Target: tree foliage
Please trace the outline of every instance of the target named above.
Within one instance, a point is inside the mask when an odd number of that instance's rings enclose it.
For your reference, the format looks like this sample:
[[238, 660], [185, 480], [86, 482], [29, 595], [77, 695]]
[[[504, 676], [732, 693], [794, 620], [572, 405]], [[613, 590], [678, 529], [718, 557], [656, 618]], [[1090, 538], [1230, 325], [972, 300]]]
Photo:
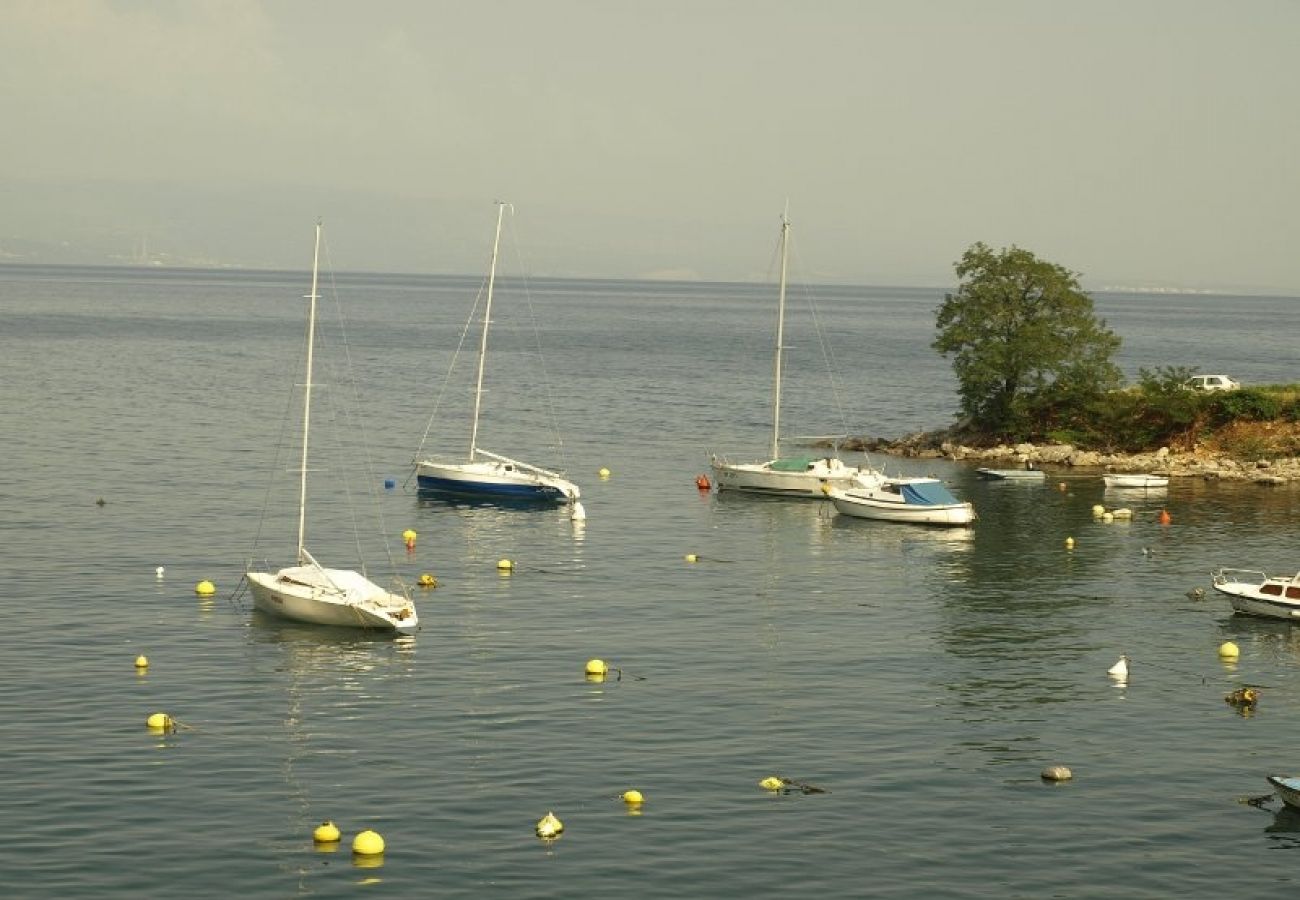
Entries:
[[982, 243], [975, 243], [954, 266], [960, 282], [956, 292], [946, 295], [936, 317], [938, 335], [931, 346], [945, 356], [951, 355], [958, 382], [962, 413], [970, 420], [972, 430], [992, 437], [1036, 438], [1054, 429], [1067, 428], [1101, 395], [1120, 386], [1123, 376], [1111, 360], [1121, 341], [1094, 313], [1092, 300], [1080, 287], [1076, 274], [1016, 246], [996, 252]]

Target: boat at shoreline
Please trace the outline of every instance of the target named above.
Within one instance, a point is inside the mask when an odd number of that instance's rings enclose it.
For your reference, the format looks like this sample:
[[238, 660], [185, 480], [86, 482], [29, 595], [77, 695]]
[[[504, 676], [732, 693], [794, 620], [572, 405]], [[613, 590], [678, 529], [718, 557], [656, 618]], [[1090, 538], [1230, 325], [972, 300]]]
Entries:
[[410, 635], [419, 629], [418, 616], [411, 596], [391, 592], [371, 581], [363, 572], [322, 566], [305, 548], [306, 533], [311, 412], [312, 408], [314, 354], [321, 225], [317, 222], [307, 321], [305, 379], [303, 383], [302, 437], [299, 473], [299, 504], [296, 564], [274, 571], [246, 570], [245, 577], [256, 609], [278, 618], [309, 624], [365, 628]]
[[1041, 470], [1034, 468], [1007, 468], [1003, 469], [997, 468], [982, 467], [975, 470], [977, 476], [987, 480], [995, 480], [1025, 482], [1040, 482], [1045, 480], [1045, 473]]
[[1235, 612], [1246, 615], [1300, 622], [1300, 573], [1293, 576], [1271, 576], [1261, 571], [1225, 567], [1212, 572], [1212, 585], [1215, 590], [1227, 597]]
[[1106, 473], [1102, 477], [1106, 487], [1115, 488], [1136, 488], [1147, 489], [1168, 487], [1169, 476], [1146, 473]]
[[498, 202], [498, 214], [489, 268], [479, 347], [468, 455], [466, 459], [454, 461], [432, 457], [417, 460], [415, 467], [418, 490], [462, 495], [488, 501], [498, 499], [516, 504], [538, 503], [549, 504], [578, 503], [581, 490], [560, 472], [487, 451], [477, 445], [493, 297], [502, 223], [507, 203]]
[[969, 502], [961, 501], [951, 494], [940, 479], [929, 477], [882, 477], [874, 483], [865, 487], [841, 489], [826, 484], [824, 492], [839, 513], [853, 517], [903, 523], [945, 526], [969, 526], [975, 519], [974, 506]]
[[880, 482], [881, 474], [868, 466], [852, 466], [840, 459], [837, 454], [805, 454], [782, 457], [781, 452], [781, 417], [784, 352], [784, 332], [790, 223], [787, 216], [782, 214], [780, 235], [780, 270], [778, 294], [778, 312], [773, 369], [773, 416], [769, 460], [756, 462], [735, 462], [724, 455], [712, 454], [710, 461], [717, 492], [732, 491], [781, 496], [799, 499], [824, 499], [823, 487], [827, 485], [838, 488], [867, 488]]

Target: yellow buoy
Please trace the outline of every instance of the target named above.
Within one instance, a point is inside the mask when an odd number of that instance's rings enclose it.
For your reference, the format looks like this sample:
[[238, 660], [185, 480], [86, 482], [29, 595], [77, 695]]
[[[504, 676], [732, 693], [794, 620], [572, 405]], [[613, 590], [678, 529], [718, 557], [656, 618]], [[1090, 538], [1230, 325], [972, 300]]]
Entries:
[[758, 783], [763, 789], [772, 791], [779, 790], [784, 786], [784, 780], [776, 776], [767, 776]]
[[606, 479], [610, 477], [611, 473], [608, 468], [603, 467], [599, 470], [598, 474], [601, 479]]
[[145, 669], [149, 666], [149, 662], [146, 656], [140, 654], [135, 660], [134, 665], [136, 669]]
[[602, 659], [594, 658], [587, 661], [585, 668], [586, 675], [605, 675], [608, 670], [608, 665]]
[[1092, 507], [1092, 514], [1094, 517], [1098, 517], [1102, 516], [1105, 512], [1105, 507], [1099, 504], [1097, 504]]
[[504, 572], [513, 570], [515, 563], [507, 558], [501, 558], [496, 565], [497, 569]]
[[149, 728], [160, 729], [168, 729], [173, 725], [173, 721], [169, 715], [164, 712], [158, 712], [150, 715], [147, 719], [146, 723]]
[[1219, 646], [1218, 651], [1219, 658], [1230, 659], [1235, 659], [1239, 657], [1240, 653], [1238, 645], [1231, 641], [1226, 641]]
[[1075, 545], [1075, 541], [1072, 536], [1068, 536], [1065, 540], [1065, 545], [1066, 549], [1073, 549]]
[[536, 833], [539, 837], [546, 838], [553, 838], [558, 837], [564, 828], [563, 824], [552, 812], [548, 811], [548, 813], [538, 821], [535, 827]]
[[632, 805], [639, 805], [644, 802], [644, 798], [641, 792], [635, 789], [631, 789], [626, 791], [621, 795], [621, 799], [627, 804]]
[[699, 558], [695, 553], [685, 554], [685, 560], [692, 563], [697, 562]]
[[418, 586], [425, 588], [433, 588], [437, 586], [436, 578], [431, 573], [422, 573], [418, 579]]
[[1113, 523], [1115, 516], [1109, 511], [1102, 514], [1101, 519], [1102, 523]]
[[1052, 765], [1043, 769], [1040, 776], [1043, 780], [1056, 782], [1070, 780], [1074, 776], [1068, 767], [1060, 765]]
[[195, 590], [196, 594], [204, 596], [215, 594], [216, 589], [214, 583], [208, 580], [204, 580], [197, 583]]
[[364, 830], [356, 835], [352, 844], [352, 850], [355, 855], [372, 856], [382, 854], [385, 849], [385, 842], [381, 835], [372, 830]]
[[341, 835], [340, 830], [334, 822], [327, 820], [318, 826], [313, 833], [313, 840], [317, 843], [330, 843], [339, 842]]

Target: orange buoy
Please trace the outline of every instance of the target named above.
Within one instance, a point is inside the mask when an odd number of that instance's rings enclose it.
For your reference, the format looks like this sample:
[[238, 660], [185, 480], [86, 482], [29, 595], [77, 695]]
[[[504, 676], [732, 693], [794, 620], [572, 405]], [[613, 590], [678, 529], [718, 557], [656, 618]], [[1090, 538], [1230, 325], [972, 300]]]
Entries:
[[1158, 516], [1158, 522], [1162, 525], [1167, 525], [1171, 523], [1171, 517], [1167, 510], [1162, 509]]
[[711, 484], [708, 478], [704, 473], [697, 476], [695, 482], [697, 488], [702, 491], [706, 491], [711, 489]]

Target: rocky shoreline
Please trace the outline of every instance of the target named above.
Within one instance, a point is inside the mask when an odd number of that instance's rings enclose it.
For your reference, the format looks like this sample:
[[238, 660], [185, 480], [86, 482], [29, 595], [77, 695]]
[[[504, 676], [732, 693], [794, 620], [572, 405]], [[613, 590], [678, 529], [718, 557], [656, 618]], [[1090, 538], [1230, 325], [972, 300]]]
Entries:
[[1176, 452], [1165, 446], [1149, 453], [1115, 454], [1075, 449], [1072, 445], [999, 444], [988, 448], [964, 445], [947, 431], [919, 433], [896, 439], [874, 438], [855, 439], [841, 445], [842, 449], [872, 452], [922, 459], [942, 458], [951, 460], [1001, 464], [1005, 467], [1022, 467], [1027, 463], [1046, 469], [1080, 469], [1101, 472], [1142, 472], [1163, 474], [1171, 477], [1252, 482], [1264, 485], [1283, 485], [1300, 481], [1300, 456], [1242, 461], [1225, 454], [1204, 450]]

